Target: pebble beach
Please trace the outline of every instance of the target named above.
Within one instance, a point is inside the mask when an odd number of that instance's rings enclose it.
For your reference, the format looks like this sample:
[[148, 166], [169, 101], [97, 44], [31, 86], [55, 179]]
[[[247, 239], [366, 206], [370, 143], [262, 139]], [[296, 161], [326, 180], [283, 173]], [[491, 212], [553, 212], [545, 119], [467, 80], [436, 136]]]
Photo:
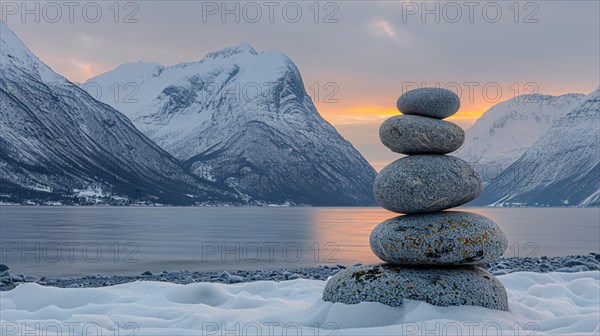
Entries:
[[[279, 269], [264, 269], [227, 272], [228, 271], [202, 272], [197, 272], [186, 270], [171, 271], [167, 270], [155, 273], [147, 271], [137, 275], [117, 275], [93, 274], [77, 277], [41, 277], [29, 275], [11, 273], [9, 266], [0, 264], [0, 291], [6, 291], [11, 290], [20, 284], [33, 282], [45, 286], [69, 288], [103, 287], [139, 281], [151, 281], [168, 282], [178, 284], [187, 284], [201, 282], [230, 283], [237, 283], [259, 281], [282, 281], [300, 279], [326, 280], [346, 267], [361, 265], [322, 265], [318, 267]], [[559, 272], [566, 272], [570, 273], [600, 270], [600, 252], [594, 252], [584, 255], [573, 255], [558, 257], [510, 258], [500, 258], [481, 267], [494, 275], [503, 275], [516, 272], [536, 272], [540, 273]]]

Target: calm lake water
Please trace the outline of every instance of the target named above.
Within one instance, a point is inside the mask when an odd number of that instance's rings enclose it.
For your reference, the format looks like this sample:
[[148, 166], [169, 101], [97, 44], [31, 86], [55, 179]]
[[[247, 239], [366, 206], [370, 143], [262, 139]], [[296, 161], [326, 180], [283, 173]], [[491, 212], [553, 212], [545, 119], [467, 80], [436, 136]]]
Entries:
[[[25, 274], [66, 276], [98, 273], [109, 274], [139, 274], [147, 270], [153, 272], [176, 270], [211, 271], [244, 269], [297, 267], [379, 262], [370, 249], [368, 241], [371, 230], [380, 222], [397, 215], [379, 208], [193, 208], [159, 207], [155, 208], [117, 207], [35, 207], [1, 206], [0, 211], [0, 262], [9, 265], [13, 274]], [[600, 252], [600, 209], [540, 208], [499, 209], [495, 208], [462, 209], [490, 217], [500, 225], [509, 239], [509, 248], [504, 256], [551, 256]]]

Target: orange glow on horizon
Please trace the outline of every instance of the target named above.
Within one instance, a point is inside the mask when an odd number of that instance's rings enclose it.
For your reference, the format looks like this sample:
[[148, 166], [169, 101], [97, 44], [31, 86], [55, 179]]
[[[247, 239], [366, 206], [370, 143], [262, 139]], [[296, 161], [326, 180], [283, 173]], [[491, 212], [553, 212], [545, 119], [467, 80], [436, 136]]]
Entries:
[[34, 54], [39, 55], [38, 57], [54, 71], [68, 80], [74, 83], [82, 83], [96, 76], [109, 71], [113, 68], [108, 65], [88, 60], [82, 60], [78, 58], [66, 58], [59, 54], [39, 52], [34, 51]]
[[[380, 123], [382, 120], [401, 113], [397, 109], [380, 106], [331, 106], [331, 104], [317, 104], [317, 109], [324, 119], [335, 125], [345, 125], [367, 123]], [[485, 103], [477, 107], [469, 106], [469, 110], [462, 109], [455, 115], [447, 119], [449, 120], [460, 121], [467, 124], [472, 124], [487, 110], [495, 104]]]
[[73, 62], [79, 71], [79, 73], [71, 75], [69, 80], [83, 83], [84, 82], [93, 77], [97, 75], [96, 70], [95, 72], [91, 64], [85, 63], [81, 63], [74, 61]]

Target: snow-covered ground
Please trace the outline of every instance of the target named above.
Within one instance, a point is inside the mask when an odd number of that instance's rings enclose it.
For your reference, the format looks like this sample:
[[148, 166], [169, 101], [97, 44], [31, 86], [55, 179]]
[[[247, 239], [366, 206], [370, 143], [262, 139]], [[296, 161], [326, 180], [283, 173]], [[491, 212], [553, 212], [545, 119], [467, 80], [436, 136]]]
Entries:
[[600, 331], [600, 271], [571, 273], [543, 273], [521, 272], [498, 276], [508, 291], [510, 310], [506, 312], [468, 306], [452, 307], [438, 307], [417, 301], [406, 302], [403, 307], [394, 308], [375, 303], [363, 303], [356, 305], [332, 304], [321, 299], [325, 281], [301, 279], [280, 282], [262, 281], [229, 285], [216, 283], [197, 283], [186, 285], [158, 282], [137, 282], [102, 288], [53, 288], [31, 283], [21, 285], [10, 291], [0, 293], [2, 329], [1, 335], [251, 335], [546, 335], [597, 335]]

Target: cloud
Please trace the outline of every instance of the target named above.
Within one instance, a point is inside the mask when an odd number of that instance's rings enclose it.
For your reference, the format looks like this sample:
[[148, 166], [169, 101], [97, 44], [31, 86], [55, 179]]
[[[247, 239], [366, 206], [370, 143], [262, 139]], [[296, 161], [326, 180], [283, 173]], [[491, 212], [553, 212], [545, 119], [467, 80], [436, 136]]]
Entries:
[[401, 46], [405, 46], [411, 43], [414, 39], [414, 37], [406, 31], [395, 27], [389, 22], [385, 20], [379, 20], [371, 23], [369, 28], [372, 34], [377, 37], [390, 39]]
[[377, 21], [372, 23], [372, 30], [376, 35], [383, 36], [387, 36], [390, 38], [395, 38], [396, 36], [396, 32], [393, 26], [388, 22], [384, 20], [380, 21]]

